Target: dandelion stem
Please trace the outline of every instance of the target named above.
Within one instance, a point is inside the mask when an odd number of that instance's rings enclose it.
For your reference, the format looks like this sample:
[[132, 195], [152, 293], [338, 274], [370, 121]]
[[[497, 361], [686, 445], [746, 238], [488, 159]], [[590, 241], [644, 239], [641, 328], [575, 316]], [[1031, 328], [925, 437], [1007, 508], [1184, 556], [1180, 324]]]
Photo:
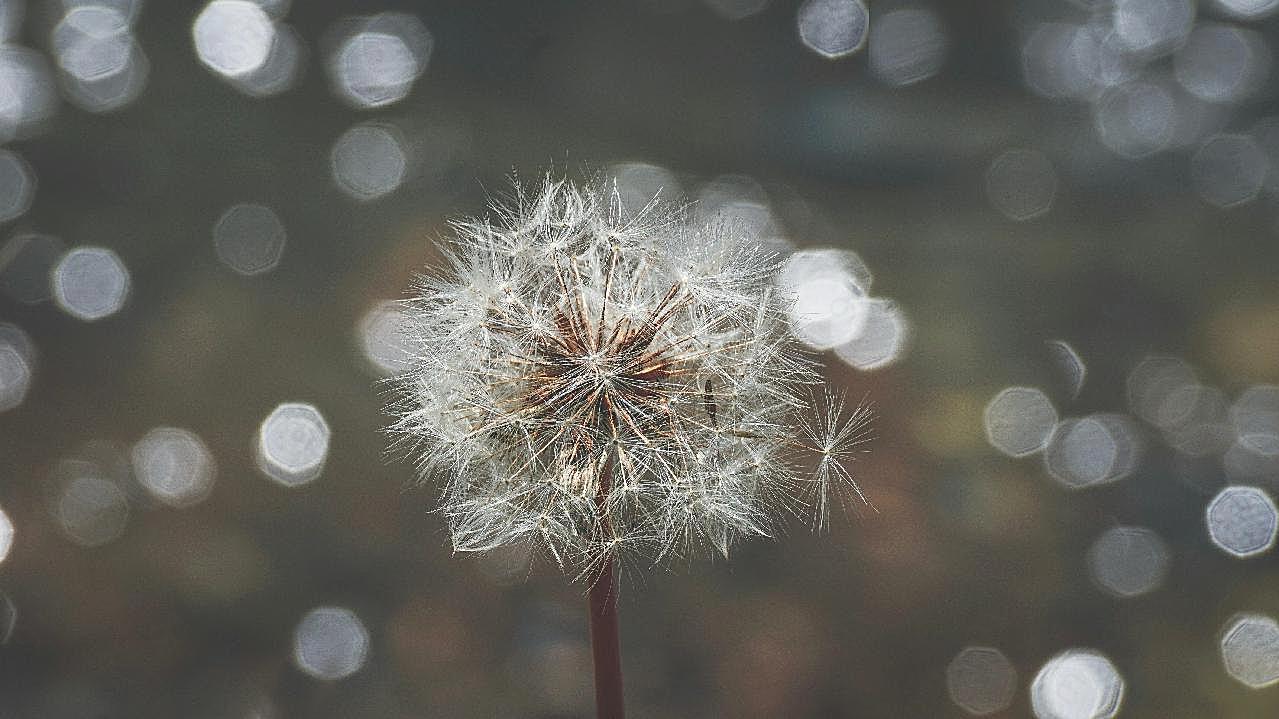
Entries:
[[[597, 719], [624, 719], [623, 688], [617, 606], [616, 576], [614, 557], [609, 553], [589, 591], [590, 632], [593, 651]], [[596, 502], [604, 537], [612, 534], [605, 508], [606, 497], [611, 488], [613, 461], [611, 453], [601, 469]]]

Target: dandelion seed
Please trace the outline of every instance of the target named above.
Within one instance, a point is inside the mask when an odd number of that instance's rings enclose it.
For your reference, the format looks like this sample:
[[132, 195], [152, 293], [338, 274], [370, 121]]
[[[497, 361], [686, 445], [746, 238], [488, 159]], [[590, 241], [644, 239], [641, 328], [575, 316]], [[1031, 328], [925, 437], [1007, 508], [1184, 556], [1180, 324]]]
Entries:
[[401, 390], [392, 431], [416, 459], [424, 479], [439, 483], [455, 551], [484, 552], [513, 546], [532, 547], [590, 586], [589, 598], [598, 716], [623, 716], [615, 573], [618, 561], [662, 562], [715, 553], [726, 557], [741, 538], [774, 535], [783, 520], [813, 503], [815, 527], [825, 528], [831, 507], [853, 499], [865, 501], [847, 466], [865, 435], [867, 413], [827, 394], [819, 403], [809, 399], [820, 379], [812, 362], [787, 331], [788, 298], [773, 292], [775, 267], [766, 250], [724, 219], [705, 227], [690, 226], [687, 213], [655, 203], [632, 213], [616, 188], [578, 188], [548, 179], [535, 196], [523, 196], [492, 220], [457, 223], [445, 269], [421, 280], [405, 311], [411, 368], [396, 379]]
[[825, 527], [833, 504], [864, 499], [848, 467], [864, 439], [868, 412], [827, 394], [817, 403], [808, 398], [820, 380], [812, 362], [786, 331], [787, 299], [773, 292], [771, 259], [728, 224], [691, 227], [684, 212], [654, 203], [633, 214], [614, 189], [580, 188], [548, 180], [535, 196], [523, 196], [492, 220], [458, 223], [445, 270], [422, 279], [406, 310], [414, 360], [402, 381], [394, 432], [415, 456], [424, 477], [443, 485], [441, 506], [457, 551], [485, 551], [529, 541], [563, 568], [586, 577], [616, 554], [675, 561], [707, 553], [726, 555], [742, 537], [774, 535], [781, 520], [814, 504], [814, 525]]

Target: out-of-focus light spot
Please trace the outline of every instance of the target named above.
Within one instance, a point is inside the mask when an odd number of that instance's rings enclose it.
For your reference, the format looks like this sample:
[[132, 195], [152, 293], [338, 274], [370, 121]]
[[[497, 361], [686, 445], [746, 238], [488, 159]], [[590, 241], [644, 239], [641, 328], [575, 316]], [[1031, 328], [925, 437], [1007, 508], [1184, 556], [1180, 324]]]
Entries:
[[293, 487], [311, 482], [318, 477], [323, 468], [329, 450], [330, 430], [324, 418], [314, 406], [302, 403], [284, 403], [275, 408], [263, 422], [259, 430], [256, 455], [259, 468], [272, 479], [286, 486]]
[[420, 20], [413, 16], [400, 13], [387, 13], [356, 21], [329, 60], [328, 66], [336, 93], [349, 104], [359, 109], [379, 108], [398, 102], [407, 96], [418, 77], [425, 71], [435, 42]]
[[971, 646], [963, 649], [948, 665], [946, 671], [947, 690], [952, 701], [963, 710], [974, 716], [984, 716], [1001, 711], [1010, 706], [1016, 690], [1017, 672], [1005, 655], [996, 648]]
[[7, 594], [0, 592], [0, 645], [7, 644], [11, 637], [16, 626], [17, 614], [17, 610], [16, 606]]
[[1135, 82], [1115, 88], [1106, 94], [1094, 105], [1094, 125], [1100, 140], [1112, 153], [1127, 158], [1139, 158], [1157, 153], [1169, 147], [1176, 136], [1178, 121], [1177, 105], [1171, 94], [1159, 85], [1142, 82]]
[[892, 86], [905, 86], [925, 80], [937, 74], [943, 65], [949, 44], [946, 28], [934, 12], [924, 8], [905, 8], [880, 15], [870, 30], [868, 45], [868, 60], [871, 71], [882, 81]]
[[174, 507], [187, 507], [203, 501], [211, 492], [215, 475], [215, 465], [211, 452], [200, 438], [188, 430], [169, 427], [159, 427], [150, 431], [133, 447], [131, 455], [135, 475], [143, 486], [159, 501]]
[[65, 250], [64, 244], [57, 237], [35, 234], [21, 234], [13, 237], [0, 247], [0, 291], [16, 301], [26, 304], [35, 304], [48, 300], [51, 294], [50, 279], [51, 270]]
[[360, 321], [358, 333], [361, 347], [365, 357], [376, 371], [383, 376], [391, 376], [402, 372], [408, 368], [413, 355], [406, 333], [409, 326], [408, 317], [398, 303], [390, 301], [380, 303], [367, 312]]
[[1169, 411], [1164, 408], [1169, 400], [1187, 387], [1199, 385], [1194, 370], [1178, 357], [1154, 355], [1145, 358], [1135, 366], [1126, 379], [1126, 391], [1128, 406], [1139, 418], [1158, 426], [1163, 426], [1168, 422]]
[[1075, 489], [1116, 481], [1128, 476], [1136, 466], [1140, 453], [1140, 445], [1133, 423], [1126, 417], [1109, 414], [1094, 414], [1083, 418], [1062, 420], [1057, 426], [1044, 453], [1044, 463], [1049, 474], [1062, 485]]
[[118, 14], [131, 25], [135, 22], [144, 0], [61, 0], [61, 5], [64, 11], [68, 13], [80, 7], [93, 6], [106, 8]]
[[1204, 101], [1220, 103], [1241, 101], [1254, 92], [1268, 74], [1271, 61], [1269, 50], [1260, 34], [1225, 25], [1203, 24], [1194, 30], [1176, 55], [1174, 61], [1174, 74], [1179, 84], [1192, 95]]
[[1168, 444], [1182, 453], [1190, 456], [1201, 457], [1217, 454], [1226, 451], [1234, 438], [1228, 423], [1228, 403], [1223, 393], [1217, 389], [1196, 384], [1184, 386], [1170, 395], [1161, 409], [1160, 418], [1165, 440]]
[[1151, 592], [1160, 586], [1167, 575], [1170, 559], [1168, 548], [1160, 536], [1152, 530], [1141, 527], [1119, 526], [1107, 530], [1096, 539], [1089, 550], [1087, 560], [1091, 577], [1100, 588], [1114, 596], [1124, 598], [1139, 596]]
[[57, 104], [57, 97], [51, 71], [47, 62], [41, 54], [27, 48], [5, 45], [0, 47], [0, 142], [31, 134], [43, 122], [54, 114]]
[[1046, 343], [1052, 362], [1057, 370], [1070, 398], [1075, 400], [1082, 390], [1087, 376], [1086, 366], [1079, 354], [1072, 346], [1063, 340], [1051, 340]]
[[293, 28], [283, 24], [277, 24], [275, 28], [275, 36], [266, 60], [254, 70], [246, 74], [226, 79], [231, 85], [246, 95], [259, 98], [275, 96], [292, 88], [300, 77], [304, 52], [303, 43], [299, 35]]
[[376, 199], [396, 190], [404, 180], [408, 162], [403, 138], [393, 128], [382, 125], [362, 124], [348, 129], [334, 144], [330, 157], [332, 175], [339, 188], [354, 199], [365, 201]]
[[127, 269], [117, 254], [110, 249], [98, 247], [80, 247], [68, 251], [53, 269], [53, 293], [55, 301], [61, 309], [74, 317], [86, 321], [96, 321], [114, 314], [122, 308], [130, 292], [130, 277]]
[[730, 175], [719, 176], [704, 184], [698, 192], [694, 208], [697, 220], [701, 222], [712, 222], [722, 217], [735, 206], [750, 205], [760, 206], [766, 209], [769, 205], [769, 198], [762, 186], [753, 178], [745, 175]]
[[228, 209], [219, 217], [213, 229], [213, 238], [216, 255], [221, 262], [239, 274], [250, 276], [264, 273], [273, 269], [279, 264], [287, 239], [287, 234], [284, 226], [274, 211], [267, 207], [255, 204], [237, 204]]
[[1118, 714], [1125, 691], [1125, 683], [1111, 661], [1101, 653], [1090, 649], [1071, 649], [1054, 656], [1047, 661], [1033, 679], [1030, 689], [1032, 709], [1037, 719], [1110, 719]]
[[4, 562], [12, 548], [15, 532], [14, 526], [7, 513], [0, 509], [0, 563]]
[[1047, 396], [1040, 389], [1027, 387], [1008, 387], [998, 393], [987, 405], [984, 412], [984, 426], [988, 442], [999, 451], [1011, 457], [1025, 457], [1040, 451], [1046, 446], [1058, 421], [1057, 411]]
[[1267, 16], [1279, 8], [1279, 0], [1213, 0], [1213, 4], [1226, 13], [1242, 19], [1256, 19]]
[[868, 308], [865, 288], [859, 283], [853, 269], [861, 263], [852, 253], [833, 249], [797, 251], [787, 259], [779, 274], [779, 285], [792, 301], [789, 310], [791, 330], [800, 341], [817, 350], [829, 349], [845, 344], [858, 336], [862, 331]]
[[134, 43], [122, 72], [87, 80], [81, 80], [65, 74], [64, 91], [69, 100], [82, 109], [96, 113], [105, 113], [120, 109], [130, 104], [140, 95], [148, 80], [150, 65], [140, 48]]
[[1209, 504], [1206, 511], [1206, 523], [1211, 541], [1221, 550], [1237, 558], [1255, 557], [1273, 548], [1279, 528], [1279, 510], [1266, 492], [1257, 487], [1236, 485], [1223, 488]]
[[1233, 207], [1250, 201], [1259, 195], [1270, 169], [1268, 161], [1263, 151], [1251, 137], [1244, 135], [1218, 135], [1208, 139], [1193, 156], [1191, 162], [1191, 178], [1197, 192], [1204, 201], [1221, 208]]
[[1149, 55], [1157, 55], [1166, 53], [1181, 45], [1193, 27], [1195, 18], [1195, 7], [1192, 0], [1115, 0], [1113, 8], [1113, 28], [1120, 41], [1131, 51]]
[[1259, 689], [1279, 683], [1279, 625], [1274, 618], [1262, 614], [1242, 613], [1230, 619], [1220, 641], [1220, 649], [1223, 665], [1230, 676], [1252, 689]]
[[16, 326], [5, 323], [0, 325], [0, 412], [14, 409], [22, 403], [29, 389], [34, 372], [35, 355], [33, 346], [24, 332]]
[[276, 28], [270, 17], [257, 3], [246, 0], [212, 0], [197, 16], [192, 27], [192, 35], [198, 59], [209, 69], [225, 78], [238, 78], [254, 73], [266, 64], [276, 37]]
[[18, 155], [8, 150], [0, 149], [0, 222], [8, 222], [26, 213], [33, 201], [36, 185], [36, 180], [29, 165]]
[[370, 639], [367, 629], [356, 615], [347, 608], [327, 606], [317, 608], [308, 613], [299, 623], [294, 631], [293, 658], [298, 669], [315, 678], [330, 681], [343, 679], [352, 675], [364, 665], [369, 653]]
[[1095, 91], [1094, 82], [1086, 67], [1081, 66], [1078, 59], [1087, 56], [1076, 47], [1080, 33], [1086, 29], [1077, 25], [1062, 23], [1041, 23], [1031, 31], [1022, 47], [1022, 72], [1025, 83], [1035, 93], [1048, 99], [1082, 98], [1087, 97]]
[[797, 16], [797, 27], [800, 38], [804, 45], [813, 51], [829, 59], [844, 57], [857, 51], [865, 44], [870, 26], [869, 12], [862, 0], [806, 0], [799, 8]]
[[1253, 481], [1272, 476], [1279, 476], [1279, 386], [1269, 385], [1257, 385], [1247, 389], [1235, 400], [1229, 411], [1229, 419], [1235, 440], [1223, 459], [1227, 475], [1234, 481]]
[[729, 20], [738, 20], [760, 13], [768, 4], [769, 0], [704, 0], [707, 6], [717, 14]]
[[82, 5], [70, 9], [54, 28], [51, 35], [52, 48], [62, 70], [74, 80], [85, 82], [98, 81], [123, 72], [128, 66], [133, 48], [133, 41], [127, 19], [113, 8], [99, 5]]
[[1230, 411], [1231, 424], [1240, 438], [1245, 438], [1258, 435], [1279, 438], [1279, 385], [1253, 385], [1242, 392], [1232, 405]]
[[1044, 154], [1034, 150], [1012, 149], [1000, 154], [990, 165], [985, 176], [985, 186], [988, 199], [996, 210], [1015, 221], [1026, 221], [1043, 215], [1050, 209], [1056, 195], [1058, 184], [1056, 173], [1051, 162]]
[[879, 369], [892, 365], [903, 357], [909, 344], [911, 326], [908, 318], [894, 301], [881, 298], [869, 298], [866, 302], [867, 306], [866, 313], [860, 332], [851, 340], [834, 348], [835, 354], [843, 361], [860, 370], [867, 371]]
[[638, 214], [654, 201], [669, 203], [678, 201], [682, 195], [682, 189], [676, 177], [666, 168], [646, 163], [635, 162], [618, 164], [612, 167], [609, 174], [616, 180], [616, 186], [623, 205], [633, 215]]
[[123, 533], [128, 518], [129, 510], [125, 494], [116, 483], [90, 473], [83, 473], [66, 483], [56, 505], [56, 516], [63, 531], [71, 540], [85, 547], [96, 547], [111, 542]]

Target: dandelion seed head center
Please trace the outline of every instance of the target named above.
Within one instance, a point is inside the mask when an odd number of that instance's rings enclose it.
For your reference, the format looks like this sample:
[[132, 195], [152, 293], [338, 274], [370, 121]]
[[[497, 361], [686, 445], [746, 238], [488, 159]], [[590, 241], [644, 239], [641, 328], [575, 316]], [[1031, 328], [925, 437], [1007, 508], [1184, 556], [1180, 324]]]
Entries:
[[[772, 261], [744, 236], [716, 225], [697, 226], [688, 212], [654, 205], [634, 212], [617, 193], [597, 186], [581, 189], [550, 181], [540, 190], [490, 219], [456, 223], [458, 235], [439, 275], [424, 278], [406, 313], [409, 368], [404, 374], [395, 430], [414, 450], [425, 475], [444, 484], [440, 508], [448, 519], [455, 550], [481, 552], [530, 541], [562, 566], [589, 567], [611, 553], [637, 552], [661, 558], [687, 557], [709, 549], [723, 554], [741, 537], [772, 534], [774, 516], [811, 502], [820, 517], [856, 487], [843, 463], [854, 456], [846, 448], [862, 440], [865, 414], [833, 400], [808, 423], [799, 419], [819, 378], [788, 330], [788, 301], [774, 289]], [[801, 450], [819, 467], [813, 479], [793, 456]]]

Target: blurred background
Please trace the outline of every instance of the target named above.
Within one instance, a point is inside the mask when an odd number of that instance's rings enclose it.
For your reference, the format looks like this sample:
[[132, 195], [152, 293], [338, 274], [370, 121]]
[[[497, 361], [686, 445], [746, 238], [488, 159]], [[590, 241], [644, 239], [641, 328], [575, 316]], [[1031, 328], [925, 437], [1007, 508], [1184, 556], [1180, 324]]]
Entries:
[[726, 215], [787, 257], [782, 278], [800, 293], [792, 330], [822, 356], [832, 386], [876, 405], [875, 439], [856, 469], [870, 503], [816, 537], [800, 525], [777, 541], [746, 543], [732, 560], [627, 574], [620, 597], [627, 696], [632, 717], [1265, 717], [1279, 709], [1279, 561], [1273, 552], [1279, 472], [1279, 193], [1279, 0], [688, 0], [578, 1], [0, 0], [0, 695], [0, 718], [588, 717], [593, 707], [584, 590], [518, 552], [454, 557], [430, 489], [413, 485], [411, 464], [385, 452], [384, 384], [401, 366], [397, 305], [415, 272], [431, 267], [449, 219], [472, 215], [546, 172], [614, 179], [627, 204], [684, 199], [700, 219]]

